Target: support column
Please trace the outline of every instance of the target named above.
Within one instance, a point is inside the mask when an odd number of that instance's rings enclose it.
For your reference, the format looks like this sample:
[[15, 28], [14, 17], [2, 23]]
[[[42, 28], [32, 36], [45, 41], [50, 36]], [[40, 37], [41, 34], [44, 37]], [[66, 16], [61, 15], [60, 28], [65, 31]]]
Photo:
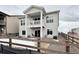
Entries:
[[40, 17], [40, 22], [41, 26], [40, 30], [41, 28], [40, 33], [40, 38], [42, 38], [43, 37], [42, 32], [42, 22], [43, 12], [41, 10]]
[[27, 38], [27, 14], [25, 17], [25, 27], [26, 35], [25, 35]]

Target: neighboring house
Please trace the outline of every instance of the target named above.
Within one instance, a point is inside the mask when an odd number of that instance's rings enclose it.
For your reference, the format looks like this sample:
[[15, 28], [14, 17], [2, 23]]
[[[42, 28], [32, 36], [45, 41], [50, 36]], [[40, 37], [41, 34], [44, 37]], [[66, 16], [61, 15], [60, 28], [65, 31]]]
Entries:
[[4, 35], [13, 34], [19, 33], [19, 17], [23, 16], [21, 15], [9, 15], [5, 13], [1, 12], [0, 13], [0, 35]]
[[79, 36], [79, 28], [74, 28], [70, 31], [73, 33]]
[[78, 33], [79, 32], [79, 28], [74, 28], [73, 27], [72, 32], [77, 32]]
[[25, 17], [21, 18], [20, 17], [19, 23], [20, 21], [19, 26], [20, 24], [19, 29], [19, 36], [26, 37], [36, 37], [45, 38], [43, 37], [50, 38], [57, 38], [58, 34], [59, 20], [59, 9], [58, 11], [54, 11], [50, 12], [47, 13], [43, 7], [36, 6], [32, 5], [32, 6], [28, 8], [28, 9], [24, 11]]

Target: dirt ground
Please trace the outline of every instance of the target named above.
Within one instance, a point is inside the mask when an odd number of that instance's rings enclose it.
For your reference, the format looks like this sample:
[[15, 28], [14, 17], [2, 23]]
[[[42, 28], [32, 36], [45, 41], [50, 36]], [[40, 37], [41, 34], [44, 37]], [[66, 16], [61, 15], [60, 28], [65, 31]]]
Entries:
[[[66, 54], [66, 43], [64, 38], [60, 35], [59, 34], [58, 41], [54, 40], [51, 40], [55, 43], [49, 44], [48, 48], [53, 50], [55, 51], [50, 52], [52, 51], [46, 51], [46, 53], [51, 54]], [[79, 49], [73, 45], [70, 45], [70, 52], [68, 53], [73, 54], [78, 54], [79, 53]]]

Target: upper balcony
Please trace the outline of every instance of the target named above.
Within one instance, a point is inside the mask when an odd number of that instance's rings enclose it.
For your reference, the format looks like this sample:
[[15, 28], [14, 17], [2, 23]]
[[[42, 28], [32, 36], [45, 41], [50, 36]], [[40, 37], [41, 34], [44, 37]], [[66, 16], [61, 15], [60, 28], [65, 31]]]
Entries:
[[40, 21], [41, 20], [37, 21], [30, 21], [29, 23], [29, 27], [40, 27], [41, 26]]
[[[27, 23], [28, 27], [33, 28], [37, 27], [41, 27], [41, 15], [42, 17], [44, 16], [40, 14], [42, 13], [40, 12], [35, 12], [37, 13], [33, 13], [27, 14]], [[42, 20], [43, 23], [43, 18]], [[43, 24], [42, 23], [42, 25], [43, 25]]]
[[0, 25], [5, 25], [5, 21], [4, 20], [0, 20]]

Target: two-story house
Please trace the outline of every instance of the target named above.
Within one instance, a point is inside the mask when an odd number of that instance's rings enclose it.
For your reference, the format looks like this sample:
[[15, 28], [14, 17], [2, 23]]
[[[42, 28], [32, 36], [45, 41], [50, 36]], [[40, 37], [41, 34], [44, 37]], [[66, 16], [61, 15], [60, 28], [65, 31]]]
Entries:
[[9, 34], [14, 35], [18, 33], [19, 33], [19, 17], [23, 17], [25, 15], [9, 15], [1, 11], [0, 12], [0, 35], [8, 35]]
[[59, 18], [59, 9], [58, 11], [46, 12], [44, 8], [39, 6], [31, 5], [33, 6], [31, 6], [27, 9], [24, 11], [25, 17], [20, 18], [19, 23], [19, 36], [26, 37], [34, 37], [47, 38], [57, 38], [58, 34]]

